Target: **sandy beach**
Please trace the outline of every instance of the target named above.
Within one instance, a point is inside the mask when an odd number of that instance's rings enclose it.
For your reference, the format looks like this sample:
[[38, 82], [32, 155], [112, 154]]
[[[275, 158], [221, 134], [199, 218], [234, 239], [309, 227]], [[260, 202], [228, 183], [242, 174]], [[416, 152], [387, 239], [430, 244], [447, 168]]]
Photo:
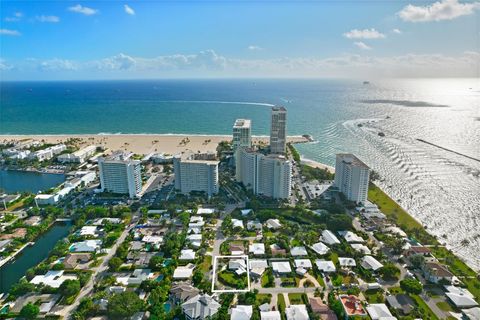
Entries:
[[[112, 151], [117, 150], [124, 150], [143, 155], [154, 153], [158, 153], [177, 154], [189, 150], [196, 152], [201, 152], [216, 151], [217, 144], [223, 141], [231, 141], [233, 136], [227, 135], [173, 135], [151, 134], [115, 134], [111, 135], [0, 135], [0, 143], [6, 143], [10, 141], [16, 141], [30, 139], [41, 141], [48, 143], [61, 143], [73, 138], [78, 140], [76, 144], [79, 148], [90, 145], [96, 145], [101, 146]], [[252, 138], [254, 144], [264, 144], [268, 143], [269, 138], [264, 136], [258, 137], [256, 136]], [[302, 143], [307, 141], [303, 136], [289, 136], [288, 141], [294, 143]]]
[[315, 168], [326, 169], [330, 172], [333, 173], [335, 172], [335, 168], [331, 166], [317, 162], [313, 160], [302, 158], [301, 159], [301, 164], [307, 165]]

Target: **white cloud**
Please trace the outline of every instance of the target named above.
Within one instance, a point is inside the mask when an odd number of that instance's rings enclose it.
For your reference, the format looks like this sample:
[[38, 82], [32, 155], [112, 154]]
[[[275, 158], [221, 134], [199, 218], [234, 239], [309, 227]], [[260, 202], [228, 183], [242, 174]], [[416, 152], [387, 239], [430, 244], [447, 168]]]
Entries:
[[9, 70], [13, 68], [13, 66], [9, 65], [5, 60], [0, 58], [0, 71], [5, 71]]
[[130, 15], [135, 15], [135, 11], [129, 6], [125, 4], [124, 7], [125, 12]]
[[42, 16], [36, 16], [36, 20], [41, 22], [54, 23], [58, 23], [60, 20], [61, 19], [57, 16], [49, 15], [51, 16], [40, 15]]
[[4, 20], [7, 22], [15, 22], [20, 21], [23, 16], [23, 13], [21, 12], [15, 12], [12, 17], [6, 17]]
[[398, 34], [402, 34], [402, 31], [399, 29], [396, 28], [392, 30], [393, 33]]
[[365, 50], [371, 50], [372, 48], [363, 42], [359, 41], [360, 42], [354, 42], [354, 45], [360, 49]]
[[364, 29], [362, 30], [354, 29], [350, 31], [343, 34], [346, 38], [353, 39], [379, 39], [387, 37], [382, 33], [379, 32], [373, 28], [369, 29]]
[[9, 62], [8, 70], [3, 71], [5, 79], [19, 78], [30, 79], [35, 77], [40, 79], [112, 79], [147, 78], [201, 77], [350, 77], [428, 77], [471, 77], [476, 76], [476, 67], [480, 58], [480, 52], [470, 51], [457, 55], [449, 56], [438, 54], [409, 54], [397, 56], [377, 56], [369, 54], [367, 50], [360, 54], [349, 54], [327, 58], [295, 58], [261, 59], [239, 59], [222, 56], [211, 50], [207, 50], [194, 54], [179, 54], [159, 56], [153, 58], [137, 57], [121, 53], [113, 56], [91, 61], [78, 61], [59, 59], [41, 60], [31, 59], [14, 62]]
[[21, 34], [20, 32], [16, 30], [6, 29], [0, 29], [0, 33], [1, 35], [16, 36], [20, 36]]
[[52, 72], [50, 71], [70, 70], [78, 70], [80, 66], [79, 64], [73, 61], [69, 60], [54, 58], [55, 59], [45, 60], [40, 62], [37, 67], [41, 71], [45, 71]]
[[77, 5], [69, 7], [68, 10], [74, 12], [82, 14], [89, 16], [90, 15], [94, 15], [98, 13], [98, 10], [83, 6], [79, 4], [77, 4]]
[[255, 45], [250, 45], [249, 47], [248, 45], [248, 50], [253, 51], [259, 51], [263, 50], [263, 48], [259, 46]]
[[397, 13], [402, 20], [410, 22], [423, 22], [447, 20], [451, 20], [461, 16], [473, 14], [476, 9], [480, 8], [480, 2], [463, 3], [459, 3], [458, 0], [442, 0], [427, 6], [417, 6], [410, 4], [404, 7], [401, 11]]

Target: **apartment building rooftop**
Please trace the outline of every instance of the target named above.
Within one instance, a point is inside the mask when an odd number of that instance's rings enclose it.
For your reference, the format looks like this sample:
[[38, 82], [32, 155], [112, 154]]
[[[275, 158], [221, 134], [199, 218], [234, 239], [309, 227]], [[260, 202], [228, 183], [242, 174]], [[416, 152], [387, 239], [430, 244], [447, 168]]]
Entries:
[[234, 124], [234, 128], [250, 128], [251, 126], [251, 120], [249, 119], [237, 119]]
[[344, 163], [352, 164], [353, 165], [358, 167], [362, 167], [368, 169], [370, 169], [366, 164], [353, 154], [348, 153], [345, 153], [341, 154], [337, 154], [337, 157], [340, 157]]

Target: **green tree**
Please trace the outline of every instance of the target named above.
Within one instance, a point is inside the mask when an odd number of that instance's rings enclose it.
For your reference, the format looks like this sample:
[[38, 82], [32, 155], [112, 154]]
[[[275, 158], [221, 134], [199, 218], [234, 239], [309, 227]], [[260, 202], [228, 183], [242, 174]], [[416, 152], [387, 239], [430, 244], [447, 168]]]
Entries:
[[400, 272], [399, 268], [394, 265], [395, 264], [388, 262], [390, 263], [386, 263], [379, 271], [379, 272], [384, 280], [398, 280]]
[[414, 255], [409, 259], [411, 263], [414, 268], [419, 269], [424, 265], [425, 259], [423, 255], [422, 255], [416, 254], [418, 255]]
[[29, 303], [22, 307], [22, 308], [19, 314], [20, 318], [29, 319], [36, 319], [36, 318], [40, 311], [40, 308], [36, 305], [33, 304], [29, 302]]
[[153, 270], [154, 271], [159, 271], [163, 268], [163, 264], [164, 260], [161, 256], [152, 256], [149, 262], [149, 268]]
[[419, 294], [421, 293], [423, 289], [423, 285], [417, 280], [413, 278], [407, 278], [399, 282], [402, 289], [406, 291], [408, 293]]
[[61, 284], [59, 288], [59, 292], [65, 297], [67, 298], [75, 296], [80, 290], [80, 281], [78, 280], [73, 279], [70, 279], [66, 280]]
[[117, 257], [114, 257], [110, 259], [108, 263], [109, 268], [113, 271], [118, 271], [123, 262], [122, 259], [121, 259]]
[[125, 319], [129, 318], [137, 312], [141, 311], [144, 307], [144, 303], [138, 296], [135, 292], [127, 291], [112, 296], [109, 301], [107, 311], [110, 319]]

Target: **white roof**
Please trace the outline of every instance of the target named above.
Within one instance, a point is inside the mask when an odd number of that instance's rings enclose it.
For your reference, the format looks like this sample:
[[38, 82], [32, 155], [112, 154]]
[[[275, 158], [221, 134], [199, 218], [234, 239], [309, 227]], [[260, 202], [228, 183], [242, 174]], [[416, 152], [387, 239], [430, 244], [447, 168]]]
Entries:
[[252, 211], [252, 209], [245, 209], [241, 210], [242, 217], [243, 216], [245, 216], [251, 213]]
[[253, 307], [250, 305], [237, 305], [237, 307], [231, 309], [231, 320], [249, 320], [251, 317], [253, 313]]
[[361, 264], [365, 269], [376, 271], [384, 266], [383, 265], [377, 260], [373, 257], [368, 255], [363, 257]]
[[194, 266], [190, 264], [186, 266], [181, 266], [176, 268], [174, 272], [173, 277], [175, 279], [182, 279], [189, 278], [193, 275]]
[[312, 264], [310, 260], [308, 259], [295, 259], [294, 261], [295, 267], [300, 268], [298, 267], [307, 268], [312, 268]]
[[192, 216], [189, 221], [193, 223], [196, 222], [200, 222], [204, 221], [203, 217], [199, 216]]
[[407, 237], [407, 235], [403, 230], [396, 226], [389, 226], [384, 229], [384, 231], [399, 235], [399, 236], [403, 237]]
[[292, 272], [292, 270], [289, 261], [273, 261], [271, 263], [273, 271], [280, 273], [287, 273]]
[[352, 258], [343, 257], [339, 257], [338, 259], [340, 266], [345, 267], [355, 267], [356, 265], [356, 263], [354, 259]]
[[149, 243], [158, 244], [162, 242], [163, 241], [163, 237], [159, 236], [155, 236], [147, 235], [142, 238], [142, 242]]
[[262, 224], [260, 222], [256, 221], [249, 220], [247, 223], [247, 229], [249, 229], [250, 230], [255, 228], [256, 229], [260, 229], [261, 231], [262, 227]]
[[234, 228], [238, 227], [243, 229], [244, 228], [243, 221], [238, 219], [231, 219], [233, 225], [233, 229]]
[[95, 236], [97, 231], [97, 226], [83, 226], [80, 230], [80, 232], [79, 232], [81, 236]]
[[349, 231], [342, 231], [344, 232], [339, 232], [339, 234], [343, 235], [344, 239], [349, 243], [361, 243], [365, 242], [364, 239], [353, 232]]
[[387, 306], [384, 304], [378, 303], [380, 304], [370, 304], [370, 305], [366, 307], [366, 309], [372, 319], [373, 320], [379, 320], [396, 319], [390, 312]]
[[320, 241], [330, 245], [336, 244], [340, 244], [340, 242], [336, 236], [330, 231], [328, 230], [324, 230], [320, 239]]
[[279, 219], [268, 219], [266, 222], [267, 227], [273, 229], [277, 229], [281, 227], [281, 223], [280, 223]]
[[211, 214], [215, 213], [215, 209], [207, 208], [198, 208], [197, 213], [198, 214]]
[[197, 241], [202, 240], [202, 235], [200, 234], [190, 234], [192, 235], [188, 235], [187, 238], [188, 240], [193, 241]]
[[474, 307], [480, 305], [474, 300], [474, 296], [466, 289], [458, 287], [452, 286], [445, 286], [445, 288], [448, 292], [447, 291], [446, 295], [458, 308]]
[[249, 265], [250, 269], [257, 268], [268, 268], [268, 264], [267, 260], [261, 259], [249, 259]]
[[335, 264], [331, 261], [321, 260], [318, 259], [314, 261], [316, 265], [319, 270], [325, 272], [335, 272], [336, 270]]
[[281, 320], [281, 316], [279, 311], [262, 311], [260, 312], [261, 320]]
[[181, 250], [181, 254], [180, 255], [179, 260], [194, 260], [195, 258], [195, 252], [193, 250], [189, 249], [183, 249], [185, 250]]
[[365, 254], [371, 254], [371, 250], [366, 246], [363, 244], [358, 244], [353, 243], [355, 244], [351, 244], [351, 247], [355, 250], [359, 252], [361, 252]]
[[285, 309], [285, 312], [287, 320], [309, 320], [309, 318], [306, 306], [302, 304], [303, 305], [291, 305]]
[[302, 246], [299, 246], [291, 248], [290, 253], [293, 256], [304, 256], [308, 255], [306, 248]]
[[316, 253], [320, 255], [324, 255], [328, 253], [329, 249], [330, 248], [321, 242], [319, 242], [314, 244], [311, 247]]
[[253, 253], [255, 255], [264, 255], [265, 253], [265, 245], [262, 243], [254, 243], [250, 245], [249, 246], [249, 253]]
[[48, 271], [45, 275], [38, 275], [33, 278], [30, 282], [30, 283], [35, 284], [42, 284], [47, 285], [53, 288], [59, 288], [62, 283], [66, 280], [71, 280], [76, 279], [78, 278], [74, 275], [64, 275], [64, 271], [62, 270], [56, 271], [50, 270], [52, 271]]
[[480, 309], [479, 307], [476, 307], [468, 309], [463, 309], [462, 311], [467, 318], [468, 319], [473, 320], [480, 319]]
[[92, 252], [97, 250], [101, 245], [102, 241], [100, 240], [87, 240], [85, 241], [73, 243], [70, 247], [70, 251], [77, 252]]

